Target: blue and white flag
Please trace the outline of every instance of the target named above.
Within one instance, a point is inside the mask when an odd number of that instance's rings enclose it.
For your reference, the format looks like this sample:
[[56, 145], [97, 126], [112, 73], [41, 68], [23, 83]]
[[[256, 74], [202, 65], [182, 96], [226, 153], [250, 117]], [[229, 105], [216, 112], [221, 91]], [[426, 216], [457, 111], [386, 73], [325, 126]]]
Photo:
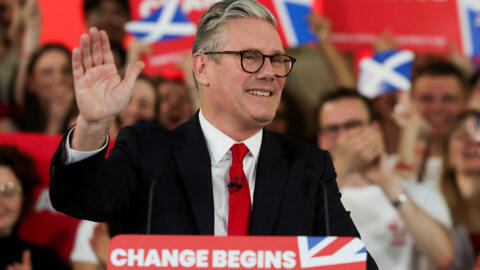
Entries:
[[314, 237], [298, 236], [298, 246], [300, 255], [300, 263], [302, 268], [314, 268], [327, 267], [324, 269], [328, 269], [328, 266], [332, 267], [344, 264], [349, 264], [349, 269], [366, 269], [361, 263], [366, 261], [367, 253], [364, 243], [360, 239], [356, 238], [350, 240], [333, 236], [329, 237]]
[[473, 56], [480, 56], [480, 0], [457, 0], [460, 21], [461, 31], [463, 41], [463, 45], [464, 51], [466, 55]]
[[411, 86], [411, 72], [414, 58], [414, 54], [412, 51], [404, 50], [394, 50], [375, 54], [373, 58], [366, 58], [360, 61], [360, 67], [358, 85], [359, 92], [363, 95], [369, 98], [374, 98], [388, 92], [396, 90], [410, 90]]
[[196, 25], [189, 20], [187, 16], [183, 13], [178, 0], [165, 1], [165, 4], [145, 18], [135, 21], [128, 22], [125, 27], [126, 31], [134, 35], [136, 38], [145, 43], [152, 43], [160, 41], [171, 40], [194, 35], [196, 30]]
[[272, 0], [273, 3], [277, 12], [279, 22], [281, 25], [289, 47], [295, 47], [318, 40], [315, 34], [310, 31], [310, 26], [308, 20], [308, 15], [311, 11], [311, 0]]

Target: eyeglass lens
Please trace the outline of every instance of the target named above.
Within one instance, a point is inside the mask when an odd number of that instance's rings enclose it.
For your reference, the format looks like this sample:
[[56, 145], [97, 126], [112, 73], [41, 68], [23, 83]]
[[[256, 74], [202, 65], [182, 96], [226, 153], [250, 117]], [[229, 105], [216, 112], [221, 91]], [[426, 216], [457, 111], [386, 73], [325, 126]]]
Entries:
[[282, 77], [286, 76], [290, 72], [292, 65], [292, 60], [290, 57], [283, 55], [265, 56], [257, 51], [252, 50], [250, 51], [244, 51], [242, 55], [242, 66], [246, 72], [254, 73], [259, 71], [262, 67], [264, 63], [264, 58], [270, 58], [271, 64], [274, 70], [275, 75]]

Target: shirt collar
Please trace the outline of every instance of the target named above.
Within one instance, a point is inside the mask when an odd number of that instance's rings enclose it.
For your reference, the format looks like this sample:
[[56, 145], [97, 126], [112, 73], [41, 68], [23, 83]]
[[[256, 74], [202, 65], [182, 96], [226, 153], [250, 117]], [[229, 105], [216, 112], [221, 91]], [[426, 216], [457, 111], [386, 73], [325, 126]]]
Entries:
[[263, 129], [262, 129], [254, 135], [247, 139], [241, 142], [237, 142], [223, 133], [211, 124], [204, 116], [201, 109], [199, 115], [199, 120], [201, 128], [206, 139], [207, 145], [208, 150], [211, 158], [211, 165], [214, 166], [221, 160], [230, 149], [233, 144], [240, 143], [244, 143], [247, 147], [249, 149], [249, 153], [246, 155], [253, 155], [255, 162], [258, 160], [261, 144], [263, 132]]

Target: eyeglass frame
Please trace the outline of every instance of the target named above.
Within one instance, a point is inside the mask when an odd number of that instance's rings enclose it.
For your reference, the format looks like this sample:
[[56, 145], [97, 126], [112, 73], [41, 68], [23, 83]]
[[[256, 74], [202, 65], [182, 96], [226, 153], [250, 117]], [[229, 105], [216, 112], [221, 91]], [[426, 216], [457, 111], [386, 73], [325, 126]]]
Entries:
[[[339, 124], [331, 125], [318, 128], [318, 132], [323, 135], [326, 136], [337, 134], [342, 130], [350, 130], [368, 125], [372, 122], [371, 121], [367, 121], [367, 122], [361, 120], [355, 119], [354, 119], [341, 124]], [[335, 131], [331, 130], [335, 128]]]
[[[263, 66], [265, 62], [265, 58], [269, 58], [271, 64], [272, 62], [273, 64], [272, 59], [277, 56], [285, 56], [291, 59], [291, 64], [289, 69], [286, 75], [282, 76], [275, 74], [276, 77], [280, 78], [284, 78], [288, 76], [291, 72], [293, 69], [294, 64], [297, 60], [295, 58], [286, 54], [282, 54], [266, 55], [257, 50], [243, 50], [239, 51], [223, 51], [203, 52], [203, 53], [207, 55], [218, 54], [231, 54], [240, 55], [241, 66], [243, 70], [244, 71], [251, 74], [259, 72]], [[262, 62], [258, 69], [254, 71], [247, 71], [244, 66], [243, 61], [243, 55], [247, 52], [255, 52], [259, 53], [262, 57]]]
[[6, 183], [1, 183], [0, 186], [0, 197], [5, 197], [9, 198], [13, 197], [17, 195], [23, 195], [23, 190], [22, 186], [14, 184], [13, 182], [8, 182]]

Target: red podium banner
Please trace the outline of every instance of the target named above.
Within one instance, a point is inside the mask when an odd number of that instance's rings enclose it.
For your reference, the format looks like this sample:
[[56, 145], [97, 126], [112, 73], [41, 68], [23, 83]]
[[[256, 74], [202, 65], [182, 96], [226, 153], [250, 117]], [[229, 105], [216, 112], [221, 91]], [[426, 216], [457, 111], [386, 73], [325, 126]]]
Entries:
[[183, 269], [187, 268], [198, 269], [228, 269], [232, 268], [243, 269], [303, 269], [362, 270], [366, 269], [366, 263], [367, 253], [364, 245], [360, 239], [352, 237], [313, 237], [301, 236], [295, 237], [233, 236], [229, 237], [215, 236], [185, 236], [163, 235], [119, 235], [112, 239], [109, 246], [108, 269]]

